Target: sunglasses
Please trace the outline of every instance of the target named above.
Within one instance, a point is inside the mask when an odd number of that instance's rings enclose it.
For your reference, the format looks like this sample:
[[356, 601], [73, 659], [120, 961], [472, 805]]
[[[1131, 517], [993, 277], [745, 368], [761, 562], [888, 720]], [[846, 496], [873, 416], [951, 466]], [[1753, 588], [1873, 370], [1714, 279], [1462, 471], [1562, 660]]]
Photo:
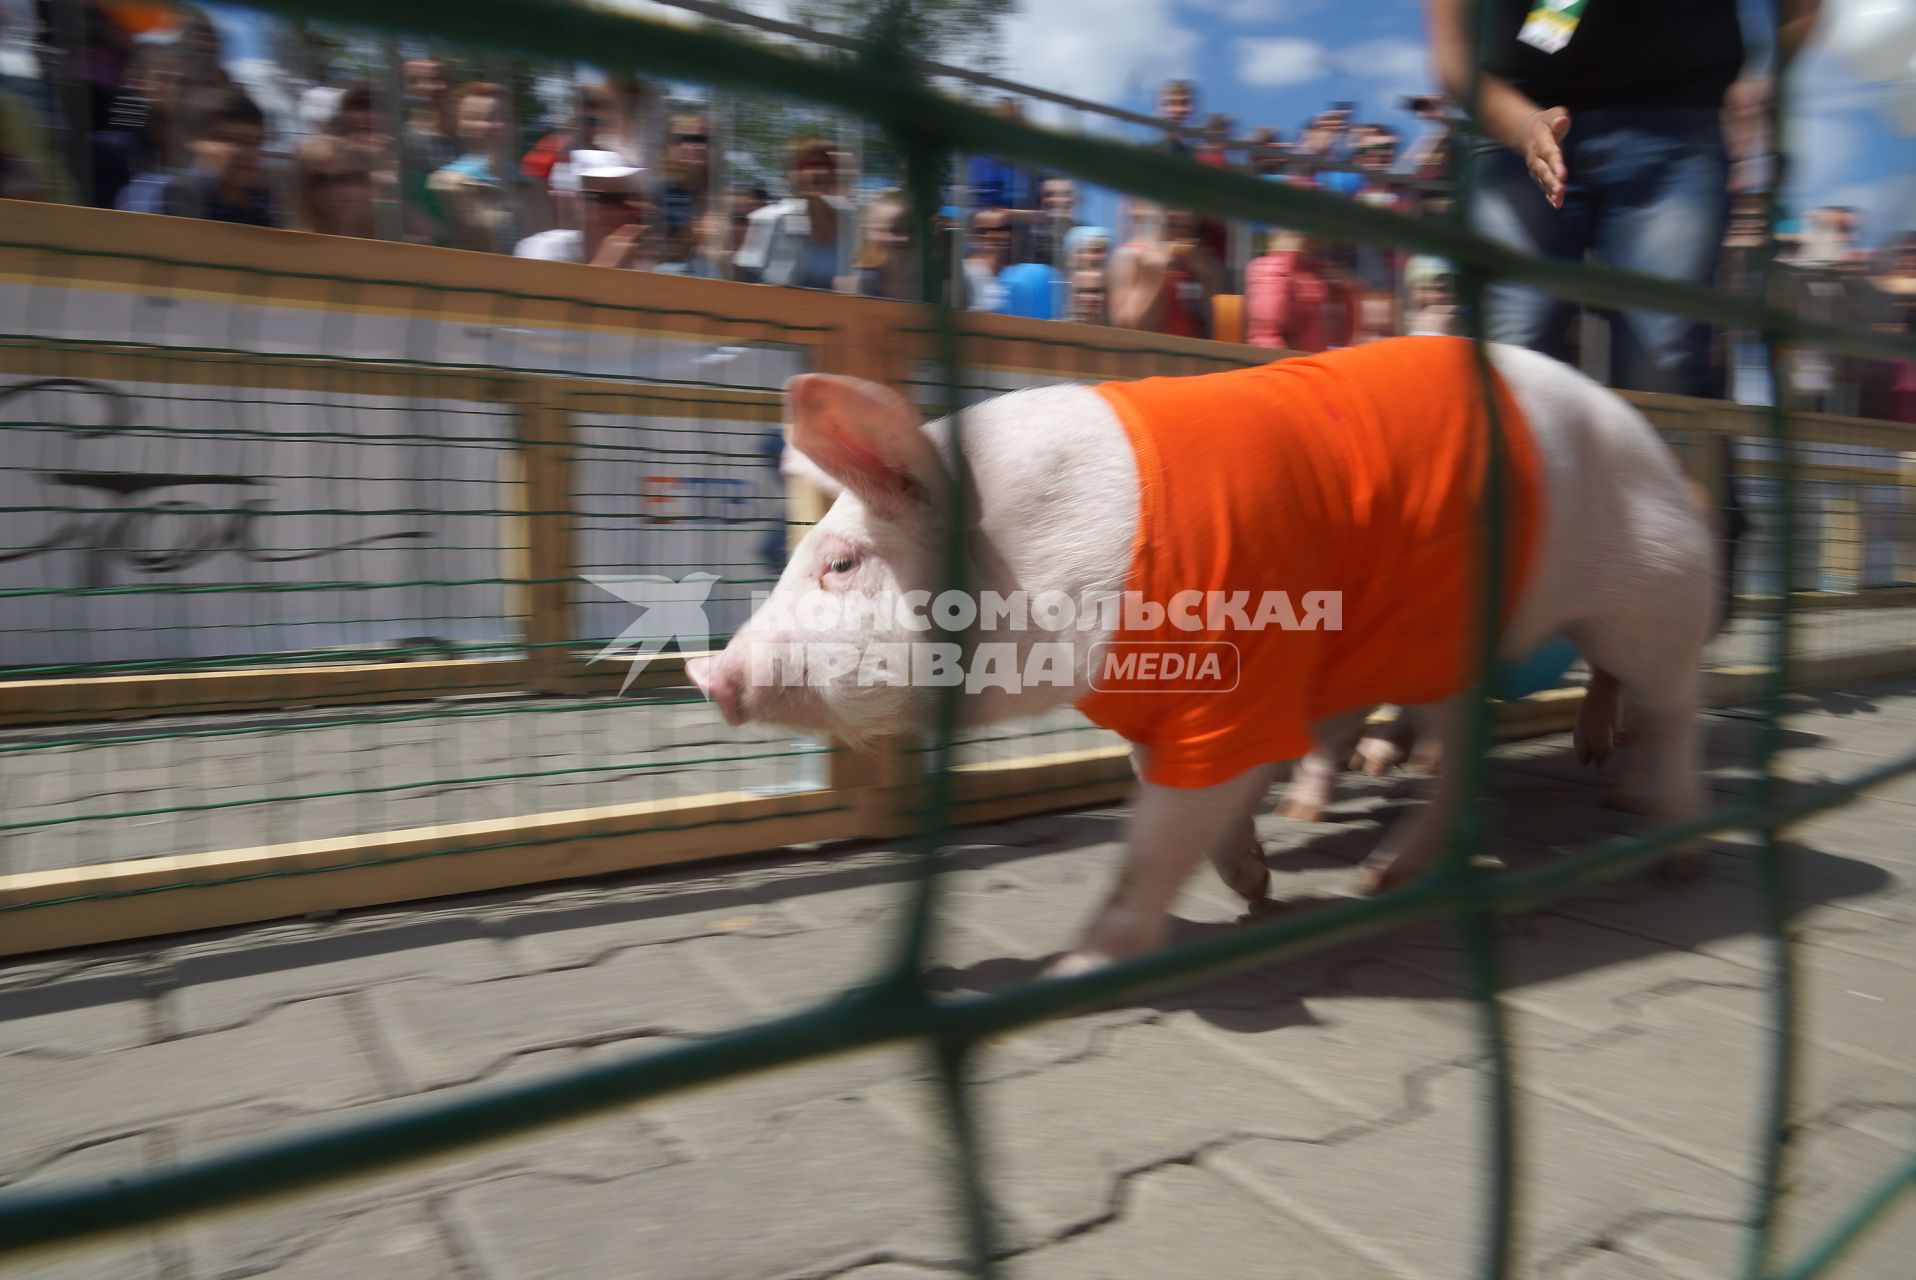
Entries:
[[688, 143], [705, 144], [709, 142], [709, 135], [705, 133], [682, 133], [674, 134], [672, 140], [674, 144]]

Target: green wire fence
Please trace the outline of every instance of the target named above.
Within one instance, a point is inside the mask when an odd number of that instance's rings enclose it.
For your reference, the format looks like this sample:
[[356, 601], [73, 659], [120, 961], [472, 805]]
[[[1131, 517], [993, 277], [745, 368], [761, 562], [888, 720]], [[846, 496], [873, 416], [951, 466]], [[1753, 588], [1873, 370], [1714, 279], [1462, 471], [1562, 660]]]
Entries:
[[[1304, 916], [1246, 926], [1079, 976], [971, 998], [937, 998], [922, 979], [935, 933], [960, 742], [951, 689], [934, 724], [917, 822], [922, 849], [891, 963], [870, 982], [818, 1007], [665, 1051], [622, 1059], [242, 1149], [149, 1175], [0, 1196], [0, 1258], [399, 1167], [688, 1088], [889, 1042], [920, 1041], [932, 1049], [955, 1155], [952, 1166], [973, 1271], [993, 1276], [1000, 1247], [966, 1076], [975, 1049], [990, 1036], [1424, 919], [1449, 919], [1457, 929], [1490, 1063], [1490, 1164], [1479, 1272], [1507, 1276], [1523, 1187], [1515, 1157], [1517, 1114], [1500, 991], [1497, 918], [1650, 864], [1683, 843], [1732, 830], [1756, 831], [1773, 980], [1769, 1093], [1754, 1136], [1759, 1175], [1743, 1275], [1758, 1280], [1819, 1275], [1870, 1222], [1916, 1186], [1916, 1152], [1800, 1258], [1779, 1261], [1773, 1242], [1791, 1109], [1797, 1012], [1789, 930], [1789, 864], [1776, 832], [1916, 768], [1916, 751], [1836, 784], [1785, 791], [1773, 766], [1793, 653], [1789, 591], [1772, 592], [1761, 784], [1749, 798], [1682, 827], [1613, 841], [1545, 866], [1493, 878], [1470, 861], [1486, 841], [1485, 762], [1492, 728], [1488, 700], [1480, 696], [1465, 768], [1472, 784], [1441, 869], [1420, 883], [1371, 901], [1338, 903]], [[1526, 281], [1583, 304], [1661, 309], [1763, 335], [1773, 354], [1784, 343], [1862, 356], [1916, 359], [1916, 341], [1801, 322], [1751, 296], [1524, 256], [1471, 235], [1461, 219], [1417, 220], [1098, 139], [1065, 136], [971, 110], [926, 88], [899, 57], [896, 6], [859, 57], [828, 61], [553, 0], [475, 0], [429, 15], [439, 34], [528, 54], [803, 97], [890, 128], [906, 160], [928, 280], [939, 279], [932, 232], [941, 172], [954, 151], [1002, 156], [1207, 212], [1436, 254], [1456, 263], [1471, 301], [1491, 279]], [[534, 470], [545, 446], [589, 456], [588, 475], [631, 459], [641, 470], [663, 458], [723, 469], [735, 460], [643, 431], [676, 386], [709, 434], [776, 420], [770, 393], [789, 369], [774, 354], [761, 372], [714, 400], [710, 379], [656, 370], [627, 384], [567, 391], [563, 406], [511, 404]], [[500, 407], [513, 393], [474, 397], [471, 377], [541, 371], [538, 358], [478, 350], [438, 353], [464, 380], [435, 392], [447, 369], [396, 373], [346, 340], [309, 395], [317, 445], [406, 379], [437, 407], [423, 441], [443, 459], [493, 452]], [[966, 339], [950, 310], [932, 303], [915, 335], [931, 362], [901, 376], [935, 412], [956, 413], [985, 388], [967, 372]], [[447, 492], [471, 495], [456, 511], [479, 520], [502, 515], [480, 487], [490, 469], [413, 477], [373, 502], [316, 500], [309, 511], [445, 512]], [[425, 710], [319, 711], [272, 738], [281, 752], [302, 735], [352, 734], [418, 716], [477, 723], [508, 712], [481, 704]], [[1780, 387], [1770, 421], [1783, 582], [1793, 583], [1796, 438]], [[451, 654], [385, 646], [387, 656], [538, 661], [541, 646], [571, 645], [577, 636], [472, 634]], [[190, 670], [215, 676], [239, 659], [190, 654], [45, 662], [43, 674]], [[285, 1], [276, 7], [370, 27], [402, 27], [425, 19], [372, 0]], [[630, 485], [598, 475], [577, 511], [524, 510], [527, 520], [631, 521]], [[418, 580], [427, 588], [575, 592], [575, 584], [529, 566], [514, 576], [439, 574]], [[229, 378], [254, 361], [263, 394], [283, 398], [246, 342], [169, 348], [167, 361], [204, 361]], [[659, 763], [636, 757], [601, 766], [571, 762], [497, 775], [524, 787], [540, 772], [582, 781], [601, 773], [628, 780]], [[370, 805], [408, 784], [380, 769], [344, 788], [316, 782], [308, 798]], [[430, 818], [458, 809], [454, 790], [495, 775], [438, 759]], [[41, 313], [1, 346], [31, 353], [33, 334], [55, 335], [69, 352], [87, 346], [61, 315]], [[435, 858], [487, 847], [533, 848], [555, 834], [419, 849], [387, 859]], [[269, 681], [242, 698], [224, 691], [205, 708], [279, 707], [285, 695]], [[216, 414], [184, 417], [162, 435], [233, 439]], [[798, 324], [779, 334], [748, 318], [764, 352], [800, 349], [811, 339]], [[783, 523], [764, 508], [719, 517], [723, 527], [774, 535]], [[213, 741], [249, 728], [211, 720], [149, 736]], [[322, 463], [314, 473], [343, 493], [386, 478]], [[504, 322], [542, 302], [502, 289], [484, 301]], [[1484, 617], [1494, 619], [1500, 549], [1486, 537]], [[571, 413], [585, 430], [566, 439], [540, 433], [540, 412]], [[952, 521], [944, 581], [962, 588], [962, 521]], [[539, 728], [520, 725], [505, 736], [515, 759], [539, 755]], [[687, 739], [685, 747], [737, 769], [748, 753]], [[584, 697], [552, 703], [554, 713], [592, 719], [604, 705]], [[25, 416], [16, 425], [71, 434], [72, 415]], [[235, 544], [262, 554], [296, 554], [325, 544], [251, 545], [242, 529]], [[397, 306], [432, 313], [417, 284], [404, 285]], [[490, 675], [459, 666], [454, 687], [485, 689]], [[62, 825], [44, 815], [10, 820], [0, 832]], [[459, 617], [463, 606], [450, 596], [431, 602], [432, 618]], [[739, 318], [702, 316], [714, 337], [732, 333]], [[1494, 449], [1486, 492], [1493, 508], [1503, 481]], [[135, 278], [165, 260], [125, 254]], [[135, 625], [163, 628], [185, 616], [163, 610]], [[181, 815], [197, 805], [153, 804], [137, 813]], [[99, 542], [123, 551], [139, 543], [124, 530]], [[273, 872], [324, 877], [346, 863]], [[594, 719], [587, 733], [618, 734], [617, 724]], [[807, 753], [766, 747], [765, 756], [790, 761]], [[365, 582], [407, 581], [369, 569]], [[43, 395], [87, 394], [50, 384]], [[484, 289], [448, 286], [470, 301]], [[85, 735], [57, 727], [54, 743]], [[243, 495], [219, 510], [245, 513]]]

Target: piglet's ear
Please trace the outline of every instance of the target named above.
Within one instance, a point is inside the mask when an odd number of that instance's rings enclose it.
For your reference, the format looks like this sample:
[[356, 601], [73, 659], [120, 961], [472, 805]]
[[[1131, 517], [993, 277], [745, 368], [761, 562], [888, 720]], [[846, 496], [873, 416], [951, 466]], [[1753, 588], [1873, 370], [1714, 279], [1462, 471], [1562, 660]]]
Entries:
[[928, 512], [947, 490], [945, 467], [913, 408], [901, 395], [879, 384], [839, 375], [809, 374], [793, 378], [784, 387], [788, 446], [813, 461], [820, 470], [859, 496], [878, 516], [900, 519], [921, 508]]
[[780, 473], [789, 479], [802, 479], [817, 488], [828, 501], [836, 499], [843, 488], [840, 482], [826, 473], [814, 462], [788, 444], [783, 450], [780, 459]]

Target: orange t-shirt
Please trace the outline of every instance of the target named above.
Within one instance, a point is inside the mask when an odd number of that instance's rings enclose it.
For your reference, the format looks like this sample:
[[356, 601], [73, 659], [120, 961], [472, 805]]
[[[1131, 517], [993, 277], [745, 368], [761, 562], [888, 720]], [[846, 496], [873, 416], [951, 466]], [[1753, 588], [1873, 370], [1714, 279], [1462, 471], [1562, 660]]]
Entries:
[[[1486, 464], [1480, 378], [1470, 344], [1464, 339], [1416, 336], [1226, 373], [1105, 384], [1095, 388], [1117, 412], [1137, 456], [1141, 513], [1127, 591], [1167, 607], [1180, 592], [1205, 592], [1154, 628], [1119, 631], [1120, 653], [1150, 652], [1152, 645], [1225, 657], [1220, 642], [1236, 646], [1237, 682], [1163, 681], [1139, 666], [1107, 669], [1077, 706], [1089, 719], [1144, 747], [1143, 777], [1173, 787], [1213, 786], [1259, 763], [1299, 758], [1311, 748], [1310, 721], [1377, 703], [1422, 704], [1461, 690], [1474, 669], [1483, 547], [1479, 502]], [[1516, 403], [1499, 381], [1496, 396], [1506, 442], [1504, 620], [1529, 570], [1543, 502], [1533, 444]], [[1340, 629], [1247, 628], [1273, 591], [1285, 594], [1265, 620], [1296, 614], [1311, 622], [1309, 592], [1340, 592]]]

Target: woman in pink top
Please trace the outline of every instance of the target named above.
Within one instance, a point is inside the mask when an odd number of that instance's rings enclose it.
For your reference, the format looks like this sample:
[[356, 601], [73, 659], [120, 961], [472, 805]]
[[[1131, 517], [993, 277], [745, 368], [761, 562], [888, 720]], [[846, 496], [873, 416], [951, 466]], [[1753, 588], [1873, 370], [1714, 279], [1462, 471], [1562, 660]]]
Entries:
[[1281, 231], [1272, 238], [1272, 250], [1247, 266], [1245, 309], [1249, 344], [1311, 353], [1351, 345], [1357, 317], [1357, 294], [1348, 282], [1329, 268], [1302, 234]]

